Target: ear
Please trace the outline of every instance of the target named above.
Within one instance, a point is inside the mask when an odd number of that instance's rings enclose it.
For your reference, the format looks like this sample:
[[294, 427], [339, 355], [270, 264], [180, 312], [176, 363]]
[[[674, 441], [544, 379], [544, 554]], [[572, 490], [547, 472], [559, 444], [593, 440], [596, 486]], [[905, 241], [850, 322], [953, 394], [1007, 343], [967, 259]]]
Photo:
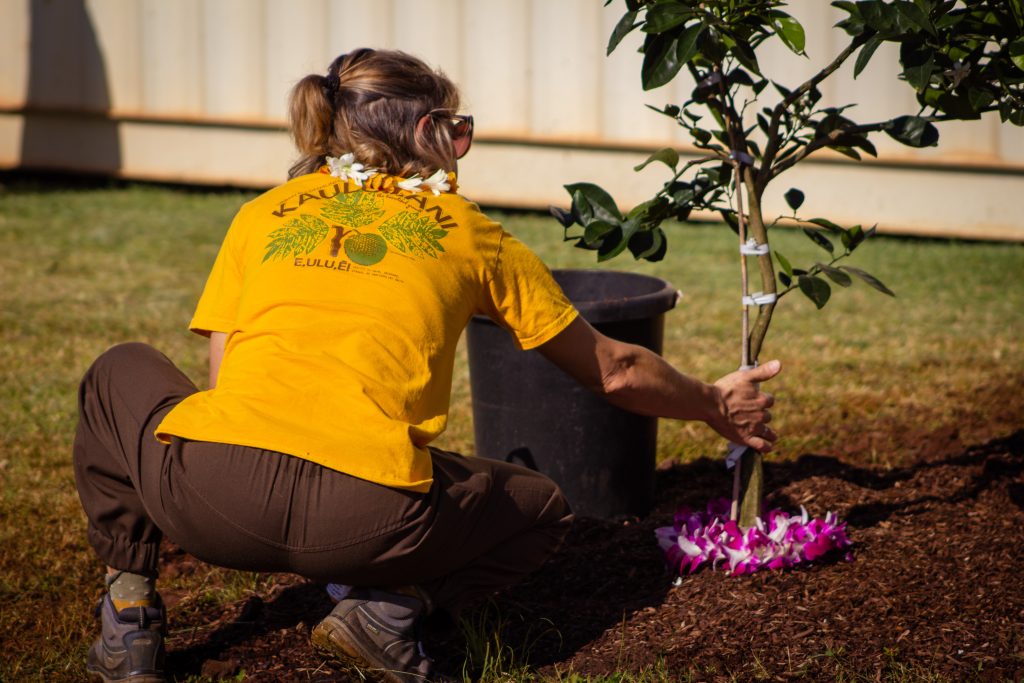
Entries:
[[415, 134], [418, 139], [424, 136], [426, 127], [430, 123], [431, 116], [428, 114], [421, 117], [418, 121], [416, 126], [416, 130]]

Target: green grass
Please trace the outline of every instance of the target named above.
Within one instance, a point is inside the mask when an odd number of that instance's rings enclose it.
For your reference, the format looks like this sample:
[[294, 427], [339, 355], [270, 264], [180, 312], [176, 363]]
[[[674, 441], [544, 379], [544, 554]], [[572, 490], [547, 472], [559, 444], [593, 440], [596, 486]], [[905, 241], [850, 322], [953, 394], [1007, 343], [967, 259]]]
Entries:
[[[90, 361], [117, 341], [141, 340], [160, 348], [202, 386], [206, 344], [185, 329], [226, 227], [236, 209], [252, 193], [220, 192], [200, 193], [149, 186], [69, 187], [15, 181], [0, 190], [0, 549], [0, 680], [78, 680], [94, 624], [91, 609], [100, 588], [101, 567], [87, 545], [70, 463], [77, 383]], [[869, 449], [846, 455], [883, 466], [914, 455], [901, 440], [900, 424], [924, 431], [961, 423], [961, 438], [973, 443], [1009, 432], [1022, 410], [993, 410], [1024, 377], [1024, 285], [1024, 249], [1020, 246], [880, 238], [864, 246], [852, 263], [880, 276], [900, 296], [891, 300], [858, 283], [842, 292], [821, 313], [797, 294], [782, 300], [763, 357], [781, 357], [785, 373], [769, 387], [777, 395], [776, 424], [784, 438], [775, 457], [788, 458], [808, 451], [845, 453], [851, 436], [881, 425]], [[686, 295], [667, 319], [665, 355], [682, 369], [708, 380], [732, 370], [738, 363], [737, 253], [734, 235], [719, 226], [671, 226], [669, 258], [658, 264], [637, 264], [627, 257], [611, 265], [665, 277]], [[548, 217], [516, 213], [499, 218], [553, 266], [594, 266], [593, 254], [563, 246], [559, 229]], [[261, 589], [260, 578], [211, 568], [172, 582], [192, 599], [228, 602]], [[658, 457], [685, 460], [721, 451], [720, 439], [700, 424], [663, 423]], [[466, 364], [461, 355], [455, 378], [450, 429], [438, 445], [467, 452], [473, 450]], [[820, 257], [814, 246], [797, 233], [778, 233], [773, 242], [795, 265]], [[492, 642], [490, 657], [507, 657], [490, 668], [506, 669], [508, 652]], [[662, 680], [655, 670], [614, 680]], [[589, 680], [566, 673], [560, 680]], [[929, 680], [925, 675], [892, 680]]]

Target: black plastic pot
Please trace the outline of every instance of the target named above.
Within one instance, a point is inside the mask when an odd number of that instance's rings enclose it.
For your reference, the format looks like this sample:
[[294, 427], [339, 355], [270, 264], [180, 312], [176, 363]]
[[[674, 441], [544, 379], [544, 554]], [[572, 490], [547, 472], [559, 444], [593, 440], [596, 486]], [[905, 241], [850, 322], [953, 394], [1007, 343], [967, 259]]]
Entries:
[[[573, 380], [536, 351], [519, 352], [508, 333], [484, 316], [475, 316], [467, 329], [467, 335], [477, 455], [519, 463], [548, 475], [560, 485], [578, 515], [604, 518], [647, 514], [653, 502], [657, 428], [657, 419], [633, 414], [614, 407]], [[643, 346], [661, 354], [665, 313], [675, 306], [678, 292], [664, 280], [643, 275], [613, 271], [563, 270], [553, 272], [556, 279], [584, 318], [609, 337]]]

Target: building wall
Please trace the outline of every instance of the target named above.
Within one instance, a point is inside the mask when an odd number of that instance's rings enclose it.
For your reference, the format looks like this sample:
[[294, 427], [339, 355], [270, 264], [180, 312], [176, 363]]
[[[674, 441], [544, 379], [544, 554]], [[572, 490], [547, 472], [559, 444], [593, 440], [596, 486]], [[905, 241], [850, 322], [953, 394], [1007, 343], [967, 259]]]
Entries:
[[[531, 207], [568, 203], [562, 184], [586, 179], [606, 185], [625, 207], [646, 199], [662, 184], [664, 169], [631, 170], [650, 150], [672, 144], [687, 153], [687, 136], [670, 121], [642, 106], [682, 101], [693, 85], [684, 79], [647, 94], [639, 88], [639, 36], [632, 36], [609, 58], [604, 57], [606, 39], [622, 11], [620, 1], [605, 9], [601, 0], [250, 0], [4, 0], [0, 14], [0, 166], [110, 173], [122, 177], [266, 187], [281, 182], [294, 154], [284, 130], [286, 96], [292, 84], [308, 72], [322, 73], [334, 55], [361, 46], [401, 48], [439, 66], [463, 88], [466, 106], [477, 118], [477, 142], [460, 167], [463, 192], [484, 203]], [[940, 148], [912, 151], [880, 135], [876, 141], [882, 160], [856, 164], [823, 153], [774, 183], [768, 197], [767, 210], [783, 212], [781, 194], [794, 185], [807, 192], [806, 215], [826, 215], [844, 223], [879, 223], [880, 229], [905, 233], [1024, 240], [1024, 219], [1012, 200], [1024, 190], [1024, 131], [990, 117], [980, 121], [942, 125]], [[850, 65], [824, 85], [825, 97], [837, 105], [857, 101], [856, 118], [864, 122], [916, 110], [911, 89], [896, 79], [896, 46], [886, 45], [856, 81], [850, 77]], [[780, 43], [762, 62], [764, 70], [795, 86], [838, 51], [844, 35], [831, 28], [841, 14], [822, 0], [795, 0], [791, 7], [807, 28], [809, 60], [791, 55]]]

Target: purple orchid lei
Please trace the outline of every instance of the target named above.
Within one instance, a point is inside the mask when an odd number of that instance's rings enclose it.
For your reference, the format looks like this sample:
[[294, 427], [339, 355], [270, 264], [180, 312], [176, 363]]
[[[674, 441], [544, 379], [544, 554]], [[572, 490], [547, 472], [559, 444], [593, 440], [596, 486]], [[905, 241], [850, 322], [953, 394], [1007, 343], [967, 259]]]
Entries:
[[[729, 575], [750, 574], [762, 569], [783, 569], [814, 561], [835, 550], [846, 549], [852, 545], [846, 535], [846, 522], [840, 522], [834, 513], [828, 512], [824, 519], [811, 519], [802, 505], [800, 515], [790, 515], [777, 509], [768, 512], [766, 523], [759, 517], [755, 526], [743, 531], [729, 516], [731, 502], [727, 498], [710, 501], [705, 512], [692, 510], [684, 505], [675, 514], [673, 526], [655, 529], [655, 534], [670, 567], [681, 574], [685, 570], [691, 574], [706, 562], [715, 570], [722, 564]], [[852, 551], [845, 554], [846, 561], [853, 561]]]

